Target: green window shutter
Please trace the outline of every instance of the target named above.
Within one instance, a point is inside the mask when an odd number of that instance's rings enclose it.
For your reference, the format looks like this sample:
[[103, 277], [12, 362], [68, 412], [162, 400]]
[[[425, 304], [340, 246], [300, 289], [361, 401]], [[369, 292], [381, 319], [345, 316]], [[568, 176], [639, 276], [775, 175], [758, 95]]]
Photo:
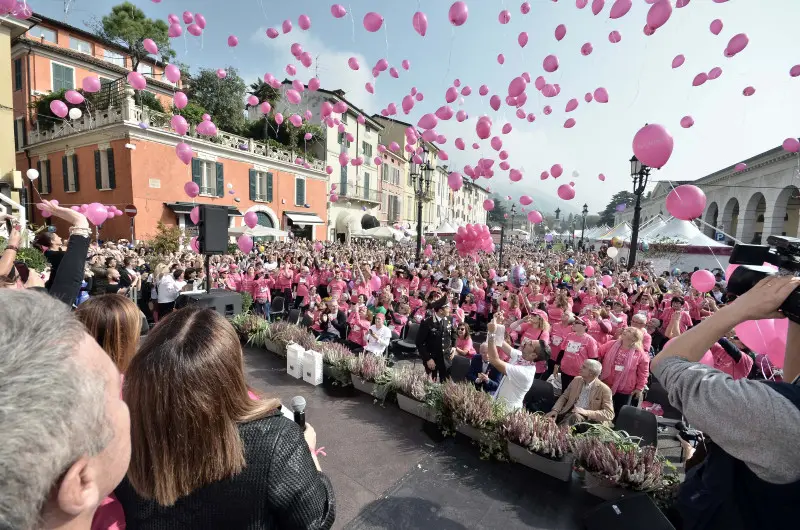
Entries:
[[108, 173], [109, 185], [109, 189], [116, 189], [115, 176], [115, 167], [113, 149], [109, 148], [107, 151]]
[[52, 64], [53, 89], [53, 92], [57, 92], [63, 88], [63, 80], [62, 69], [61, 65], [56, 64]]
[[193, 158], [191, 163], [192, 169], [192, 181], [195, 182], [198, 186], [202, 186], [201, 163], [200, 159]]
[[295, 182], [296, 186], [296, 192], [295, 205], [305, 205], [305, 180], [301, 178], [296, 178]]
[[47, 183], [47, 187], [48, 193], [52, 193], [53, 190], [52, 185], [52, 179], [51, 162], [49, 159], [46, 163]]
[[41, 172], [42, 174], [42, 166], [41, 161], [37, 161], [37, 170], [39, 173], [39, 177], [40, 178], [36, 179], [36, 184], [38, 192], [41, 193], [42, 191], [42, 180], [43, 178]]
[[101, 164], [101, 155], [99, 150], [94, 151], [95, 165], [95, 169], [96, 189], [102, 189]]
[[266, 180], [266, 188], [267, 202], [273, 202], [273, 173], [267, 173]]
[[79, 179], [78, 166], [78, 162], [77, 155], [73, 153], [72, 160], [73, 165], [74, 185], [75, 192], [80, 191]]
[[63, 186], [65, 192], [71, 191], [69, 190], [68, 175], [68, 156], [62, 156], [62, 164]]
[[216, 187], [217, 197], [221, 198], [225, 196], [224, 173], [223, 164], [218, 162], [216, 165]]
[[257, 172], [253, 169], [249, 169], [249, 197], [251, 201], [255, 201], [257, 199], [256, 186], [256, 180], [258, 177]]

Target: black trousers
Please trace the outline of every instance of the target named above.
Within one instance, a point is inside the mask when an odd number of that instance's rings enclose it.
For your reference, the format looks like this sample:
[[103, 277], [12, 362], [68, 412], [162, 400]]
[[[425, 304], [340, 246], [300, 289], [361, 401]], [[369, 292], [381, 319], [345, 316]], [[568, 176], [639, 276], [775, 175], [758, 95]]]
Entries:
[[566, 374], [562, 372], [560, 372], [562, 387], [562, 393], [565, 392], [569, 385], [571, 383], [575, 376], [571, 376]]
[[158, 303], [158, 311], [159, 319], [164, 318], [174, 310], [175, 306], [175, 302], [162, 303]]
[[622, 407], [626, 405], [639, 406], [639, 399], [633, 399], [630, 394], [625, 394], [617, 393], [612, 396], [612, 399], [614, 408], [615, 418], [617, 417]]
[[436, 363], [436, 367], [434, 370], [430, 370], [428, 366], [427, 367], [427, 361], [424, 363], [426, 375], [430, 376], [435, 380], [442, 382], [446, 381], [450, 375], [450, 367], [449, 367], [442, 363]]

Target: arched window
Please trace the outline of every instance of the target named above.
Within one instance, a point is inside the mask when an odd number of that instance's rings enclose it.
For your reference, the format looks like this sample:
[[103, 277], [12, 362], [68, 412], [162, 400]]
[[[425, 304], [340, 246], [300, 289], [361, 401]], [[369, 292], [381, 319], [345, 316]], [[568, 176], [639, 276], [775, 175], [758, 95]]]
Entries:
[[765, 222], [764, 221], [764, 216], [763, 214], [759, 214], [756, 222], [761, 223]]
[[275, 228], [274, 224], [270, 216], [264, 212], [256, 212], [258, 220], [258, 225], [270, 228]]

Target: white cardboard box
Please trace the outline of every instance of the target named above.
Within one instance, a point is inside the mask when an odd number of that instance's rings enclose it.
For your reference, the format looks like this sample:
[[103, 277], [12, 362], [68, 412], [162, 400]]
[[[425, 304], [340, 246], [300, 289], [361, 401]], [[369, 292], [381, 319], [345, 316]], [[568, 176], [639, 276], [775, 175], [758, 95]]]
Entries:
[[300, 379], [303, 377], [303, 358], [305, 350], [297, 344], [292, 344], [287, 345], [287, 373], [295, 378]]
[[315, 386], [322, 384], [323, 378], [323, 355], [319, 352], [308, 350], [303, 353], [303, 369], [302, 376], [304, 381]]

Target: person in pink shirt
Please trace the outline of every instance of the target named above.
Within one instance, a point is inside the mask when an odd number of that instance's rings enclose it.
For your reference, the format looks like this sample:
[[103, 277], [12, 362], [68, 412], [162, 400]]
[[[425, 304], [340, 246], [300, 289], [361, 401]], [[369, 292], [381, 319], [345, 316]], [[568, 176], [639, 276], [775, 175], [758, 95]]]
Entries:
[[461, 304], [461, 308], [464, 312], [465, 316], [465, 321], [471, 325], [474, 326], [477, 320], [477, 311], [478, 307], [475, 301], [474, 295], [471, 293], [465, 296], [465, 300], [463, 304]]
[[410, 270], [411, 277], [409, 284], [409, 290], [413, 291], [419, 289], [420, 279], [417, 272], [416, 268]]
[[455, 346], [457, 354], [471, 359], [476, 353], [472, 342], [470, 329], [468, 324], [462, 323], [457, 325], [456, 330], [456, 342]]
[[740, 350], [735, 344], [733, 340], [729, 340], [725, 338], [721, 338], [718, 342], [712, 345], [710, 349], [713, 357], [713, 363], [715, 368], [731, 376], [734, 380], [748, 378], [754, 363], [753, 358], [745, 352]]
[[348, 342], [357, 348], [363, 348], [367, 343], [366, 338], [371, 324], [369, 314], [366, 306], [357, 306], [357, 310], [353, 311], [348, 319], [349, 327], [349, 331], [347, 337]]
[[[512, 338], [517, 337], [521, 347], [528, 342], [541, 340], [549, 344], [550, 338], [549, 332], [550, 326], [547, 320], [547, 316], [543, 311], [533, 310], [532, 313], [524, 318], [513, 323], [510, 327]], [[538, 379], [547, 372], [547, 361], [542, 360], [535, 363], [536, 367], [536, 372]]]
[[270, 320], [270, 304], [271, 300], [270, 283], [268, 279], [264, 277], [264, 271], [258, 273], [255, 280], [252, 285], [252, 289], [250, 293], [253, 298], [253, 305], [255, 314], [263, 316], [266, 320]]
[[567, 293], [559, 293], [553, 303], [548, 306], [548, 317], [550, 322], [557, 322], [561, 320], [563, 313], [571, 313], [573, 308], [572, 300]]
[[391, 313], [391, 320], [386, 319], [392, 329], [398, 336], [402, 336], [404, 328], [408, 321], [410, 313], [410, 308], [409, 304], [400, 304], [400, 305], [397, 311]]
[[595, 285], [589, 285], [586, 291], [578, 293], [577, 299], [578, 297], [582, 303], [582, 307], [598, 305], [602, 302], [602, 294], [599, 290]]
[[688, 328], [692, 326], [692, 321], [688, 311], [684, 309], [685, 301], [682, 297], [676, 296], [671, 299], [669, 307], [664, 310], [659, 317], [662, 323], [662, 331], [668, 338], [672, 338], [667, 333], [667, 329], [670, 325], [671, 321], [675, 320], [680, 334], [685, 333]]
[[407, 271], [404, 269], [399, 269], [399, 268], [395, 270], [395, 276], [392, 282], [393, 291], [392, 291], [395, 297], [399, 296], [401, 290], [406, 293], [409, 292], [410, 281], [407, 276]]
[[337, 297], [341, 298], [342, 294], [348, 292], [347, 284], [343, 280], [341, 271], [335, 272], [334, 278], [328, 285], [328, 293], [330, 297]]
[[580, 372], [581, 367], [586, 359], [596, 359], [598, 356], [598, 345], [595, 339], [587, 333], [588, 324], [582, 317], [575, 317], [573, 325], [573, 331], [564, 339], [562, 352], [557, 359], [554, 374], [561, 374], [561, 383], [562, 389], [566, 389], [572, 381]]
[[612, 391], [615, 414], [615, 417], [619, 412], [622, 406], [641, 402], [643, 390], [648, 380], [650, 357], [643, 351], [642, 342], [642, 331], [632, 327], [625, 327], [618, 340], [611, 341], [599, 347], [598, 351], [603, 367], [600, 378]]
[[307, 266], [303, 266], [300, 273], [297, 277], [297, 285], [295, 293], [295, 308], [303, 307], [304, 305], [308, 305], [309, 287], [313, 287], [313, 279]]
[[686, 301], [689, 307], [689, 314], [694, 325], [700, 322], [701, 318], [701, 311], [703, 307], [705, 299], [704, 295], [692, 287]]
[[649, 356], [650, 352], [652, 343], [652, 339], [651, 335], [647, 332], [646, 328], [648, 317], [643, 314], [637, 314], [634, 314], [631, 320], [631, 327], [638, 329], [642, 332], [642, 341], [643, 349]]
[[612, 335], [617, 339], [621, 333], [628, 325], [628, 316], [624, 310], [623, 303], [620, 301], [615, 299], [612, 303], [612, 307], [609, 315], [609, 319], [612, 329]]
[[252, 294], [253, 290], [253, 285], [255, 281], [255, 269], [252, 265], [246, 269], [246, 273], [244, 277], [239, 281], [237, 290], [242, 293]]
[[522, 315], [519, 298], [517, 294], [509, 294], [508, 301], [506, 308], [502, 310], [506, 318], [507, 325], [521, 319]]
[[599, 307], [601, 308], [593, 308], [586, 313], [584, 319], [588, 325], [588, 333], [597, 341], [598, 345], [604, 344], [611, 339], [612, 327], [611, 322], [608, 318], [608, 312], [605, 308]]
[[527, 296], [528, 301], [533, 305], [535, 305], [541, 302], [545, 301], [545, 295], [541, 291], [540, 285], [537, 280], [536, 282], [530, 284], [530, 292]]
[[281, 292], [284, 299], [284, 303], [285, 307], [290, 307], [292, 299], [292, 284], [294, 277], [294, 273], [289, 262], [288, 261], [283, 263], [282, 267], [278, 271], [275, 277], [275, 289]]
[[566, 345], [565, 339], [572, 332], [572, 328], [574, 321], [574, 315], [570, 312], [563, 312], [561, 319], [553, 324], [549, 332], [551, 351], [551, 358], [548, 362], [548, 367], [545, 373], [548, 378], [553, 372], [557, 360]]

